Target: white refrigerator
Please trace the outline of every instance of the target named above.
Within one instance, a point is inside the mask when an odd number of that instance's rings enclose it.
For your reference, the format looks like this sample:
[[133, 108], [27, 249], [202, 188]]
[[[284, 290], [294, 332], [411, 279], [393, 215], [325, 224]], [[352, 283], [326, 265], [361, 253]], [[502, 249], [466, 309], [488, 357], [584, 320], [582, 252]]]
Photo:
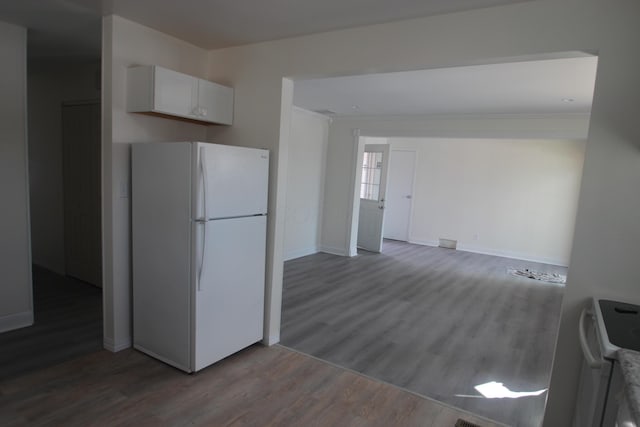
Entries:
[[132, 144], [132, 191], [133, 339], [135, 348], [186, 372], [197, 371], [263, 339], [263, 325], [268, 174], [269, 152], [264, 150], [197, 142]]

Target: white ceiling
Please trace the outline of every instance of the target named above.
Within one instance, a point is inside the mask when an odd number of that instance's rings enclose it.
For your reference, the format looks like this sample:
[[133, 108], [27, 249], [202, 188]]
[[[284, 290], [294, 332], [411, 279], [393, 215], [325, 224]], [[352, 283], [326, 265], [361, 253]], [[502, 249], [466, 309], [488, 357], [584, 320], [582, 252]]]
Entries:
[[473, 114], [533, 114], [590, 113], [598, 58], [591, 56], [571, 58], [521, 62], [366, 75], [295, 81], [294, 104], [302, 108], [333, 115], [323, 110], [331, 110], [336, 116], [393, 115], [450, 115]]
[[418, 17], [521, 2], [529, 0], [288, 0], [65, 0], [0, 0], [0, 20], [26, 26], [31, 30], [29, 46], [31, 56], [45, 56], [100, 55], [100, 19], [102, 15], [115, 14], [172, 35], [206, 49], [210, 49], [238, 45], [346, 28]]
[[[0, 0], [0, 20], [29, 27], [29, 54], [30, 58], [73, 57], [100, 57], [101, 17], [113, 13], [175, 36], [206, 49], [211, 49], [423, 16], [522, 2], [526, 0], [235, 0]], [[331, 110], [340, 115], [361, 115], [539, 113], [586, 112], [590, 109], [596, 65], [596, 58], [574, 58], [566, 59], [454, 68], [300, 81], [296, 82], [295, 104], [313, 110]], [[575, 102], [563, 102], [562, 98], [572, 98]]]
[[28, 27], [28, 56], [33, 57], [99, 57], [101, 50], [101, 0], [0, 0], [0, 20]]

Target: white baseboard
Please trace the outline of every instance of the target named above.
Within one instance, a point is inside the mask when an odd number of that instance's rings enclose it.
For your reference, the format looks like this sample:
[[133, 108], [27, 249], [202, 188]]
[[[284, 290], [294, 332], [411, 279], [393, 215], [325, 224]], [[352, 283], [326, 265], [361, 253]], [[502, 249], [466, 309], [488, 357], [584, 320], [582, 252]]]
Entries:
[[568, 267], [568, 261], [546, 257], [533, 256], [526, 254], [509, 251], [496, 250], [488, 248], [479, 247], [471, 245], [459, 243], [457, 247], [458, 250], [482, 254], [514, 259], [539, 263], [547, 264], [564, 267]]
[[112, 339], [104, 337], [103, 340], [103, 347], [107, 350], [115, 353], [132, 347], [132, 343], [131, 339], [124, 340], [119, 343], [115, 343]]
[[329, 246], [325, 246], [323, 245], [318, 248], [319, 252], [329, 253], [330, 254], [342, 256], [348, 256], [348, 252], [343, 248], [333, 247]]
[[[458, 243], [457, 250], [481, 254], [496, 256], [524, 261], [528, 261], [533, 262], [547, 264], [564, 267], [568, 267], [568, 263], [566, 261], [553, 258], [532, 256], [525, 254], [515, 252], [490, 249], [462, 243]], [[409, 243], [433, 247], [439, 247], [439, 241], [426, 241], [409, 239]]]
[[267, 346], [271, 346], [276, 344], [280, 342], [280, 334], [277, 334], [277, 335], [266, 337], [264, 337], [262, 341], [261, 341], [263, 345]]
[[34, 322], [33, 311], [27, 311], [13, 314], [0, 317], [0, 333], [25, 327], [33, 325]]
[[291, 251], [286, 253], [283, 260], [287, 261], [298, 258], [314, 254], [318, 252], [318, 248], [316, 247], [308, 247], [310, 248], [306, 248], [298, 250]]

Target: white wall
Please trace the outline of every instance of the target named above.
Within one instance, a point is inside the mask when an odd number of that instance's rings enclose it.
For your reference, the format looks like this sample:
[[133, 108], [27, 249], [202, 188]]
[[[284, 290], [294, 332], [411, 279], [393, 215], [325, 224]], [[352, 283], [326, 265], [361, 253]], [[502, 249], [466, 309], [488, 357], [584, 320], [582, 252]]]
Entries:
[[26, 117], [26, 49], [27, 33], [25, 28], [0, 22], [0, 67], [2, 78], [0, 82], [0, 199], [2, 203], [0, 210], [0, 273], [2, 277], [0, 287], [0, 332], [30, 325], [33, 321], [29, 217]]
[[32, 252], [33, 263], [61, 274], [65, 274], [64, 253], [64, 232], [62, 150], [61, 106], [62, 102], [96, 100], [100, 100], [100, 62], [96, 60], [87, 62], [31, 61], [28, 68], [28, 122], [29, 144], [29, 164]]
[[130, 143], [142, 142], [205, 140], [207, 126], [170, 119], [126, 112], [126, 71], [129, 66], [154, 64], [202, 78], [206, 77], [207, 65], [207, 52], [183, 41], [116, 16], [110, 16], [103, 19], [103, 236], [103, 293], [105, 318], [104, 329], [104, 342], [107, 349], [117, 351], [131, 346], [131, 317], [130, 190]]
[[[271, 148], [274, 155], [271, 195], [268, 252], [267, 339], [270, 343], [278, 339], [282, 284], [283, 246], [281, 242], [288, 161], [282, 153], [288, 151], [291, 90], [291, 77], [345, 75], [367, 72], [382, 72], [499, 62], [509, 58], [530, 59], [578, 49], [599, 52], [599, 62], [568, 283], [563, 301], [562, 316], [545, 421], [547, 427], [569, 426], [573, 409], [581, 356], [576, 331], [579, 312], [592, 294], [616, 296], [639, 302], [640, 271], [637, 267], [637, 243], [640, 239], [638, 188], [640, 184], [640, 83], [637, 71], [640, 66], [636, 43], [640, 36], [637, 18], [640, 14], [640, 3], [630, 0], [540, 0], [449, 14], [211, 51], [209, 78], [226, 81], [236, 88], [235, 125], [229, 129], [210, 129], [210, 135], [224, 137], [227, 143]], [[350, 177], [327, 170], [325, 203], [329, 203], [327, 196], [336, 190], [341, 202], [353, 198], [339, 188], [352, 186]], [[338, 163], [347, 165], [343, 170], [354, 164], [355, 154], [352, 145], [330, 146], [326, 159], [339, 158]], [[323, 223], [336, 219], [336, 224], [347, 223], [347, 216], [337, 213], [331, 218], [323, 217]], [[336, 226], [336, 233], [343, 233], [349, 228]]]
[[393, 149], [407, 149], [417, 152], [412, 214], [410, 223], [409, 238], [412, 242], [436, 246], [440, 237], [459, 241], [457, 249], [567, 266], [570, 256], [586, 140], [545, 140], [450, 138], [388, 138]]
[[285, 261], [318, 252], [324, 189], [324, 175], [329, 123], [330, 118], [295, 107], [292, 114], [290, 143], [288, 153], [289, 172], [287, 176], [285, 225], [284, 236], [284, 247]]
[[[586, 139], [589, 123], [589, 116], [583, 114], [571, 115], [493, 115], [400, 117], [378, 116], [356, 118], [352, 117], [335, 118], [330, 128], [329, 143], [327, 162], [327, 177], [323, 218], [322, 247], [333, 253], [347, 255], [356, 253], [357, 233], [357, 215], [352, 215], [353, 210], [357, 213], [359, 205], [359, 194], [352, 191], [352, 186], [344, 185], [346, 181], [359, 182], [359, 169], [355, 170], [355, 163], [360, 164], [362, 157], [362, 142], [358, 151], [353, 134], [356, 129], [361, 136], [400, 137], [476, 138], [546, 139], [551, 138], [574, 139]], [[348, 151], [352, 152], [354, 157], [348, 156]]]

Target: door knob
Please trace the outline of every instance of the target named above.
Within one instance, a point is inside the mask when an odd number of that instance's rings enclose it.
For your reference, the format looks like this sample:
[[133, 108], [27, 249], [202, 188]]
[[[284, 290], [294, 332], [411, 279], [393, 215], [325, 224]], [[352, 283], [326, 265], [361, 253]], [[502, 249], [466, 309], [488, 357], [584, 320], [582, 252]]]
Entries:
[[405, 199], [412, 199], [412, 197], [413, 196], [409, 195], [404, 196], [407, 198]]

